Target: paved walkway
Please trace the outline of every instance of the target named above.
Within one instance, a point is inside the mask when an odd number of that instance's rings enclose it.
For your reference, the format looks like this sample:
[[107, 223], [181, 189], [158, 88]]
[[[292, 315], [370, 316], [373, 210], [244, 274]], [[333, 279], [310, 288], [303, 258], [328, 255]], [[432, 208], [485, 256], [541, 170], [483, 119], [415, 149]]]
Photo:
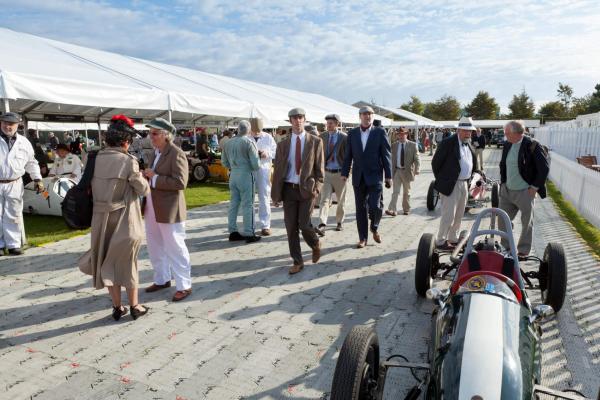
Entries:
[[[398, 352], [415, 361], [425, 361], [432, 304], [415, 296], [413, 271], [417, 244], [422, 232], [436, 232], [440, 209], [429, 213], [425, 207], [425, 191], [432, 177], [428, 155], [413, 190], [411, 216], [384, 217], [381, 228], [384, 243], [359, 250], [352, 248], [357, 240], [352, 199], [348, 204], [349, 213], [344, 232], [326, 231], [322, 261], [291, 278], [286, 271], [290, 263], [281, 209], [273, 212], [274, 235], [255, 244], [230, 244], [226, 239], [226, 203], [189, 211], [188, 243], [192, 258], [193, 294], [181, 304], [169, 301], [173, 290], [141, 295], [141, 302], [152, 307], [149, 315], [134, 322], [128, 317], [116, 324], [110, 316], [110, 301], [106, 292], [91, 290], [89, 278], [78, 271], [75, 260], [89, 247], [88, 235], [28, 251], [25, 256], [0, 260], [0, 399], [284, 399], [327, 399], [339, 349], [347, 332], [356, 324], [376, 324], [384, 356]], [[544, 383], [556, 388], [574, 387], [594, 397], [600, 382], [600, 305], [595, 291], [600, 289], [600, 263], [594, 259], [547, 199], [537, 203], [535, 250], [540, 256], [546, 241], [557, 240], [564, 244], [569, 260], [568, 302], [558, 316], [544, 325]], [[407, 372], [392, 372], [387, 383], [386, 398], [397, 398], [413, 384]], [[140, 280], [143, 286], [151, 284], [151, 271], [145, 247], [140, 256]], [[500, 152], [488, 152], [487, 170], [496, 174]], [[385, 190], [386, 206], [392, 191]], [[303, 244], [307, 260], [311, 253]], [[473, 221], [470, 215], [464, 225]]]

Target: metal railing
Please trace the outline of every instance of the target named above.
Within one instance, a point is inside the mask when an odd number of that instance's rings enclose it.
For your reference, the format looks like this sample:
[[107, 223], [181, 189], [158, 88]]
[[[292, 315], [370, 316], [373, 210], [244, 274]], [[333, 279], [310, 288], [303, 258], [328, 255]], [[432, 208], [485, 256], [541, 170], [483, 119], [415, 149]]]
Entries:
[[553, 151], [551, 155], [551, 162], [549, 178], [553, 181], [563, 195], [565, 199], [572, 203], [581, 215], [596, 227], [600, 229], [600, 173], [585, 167], [570, 159]]

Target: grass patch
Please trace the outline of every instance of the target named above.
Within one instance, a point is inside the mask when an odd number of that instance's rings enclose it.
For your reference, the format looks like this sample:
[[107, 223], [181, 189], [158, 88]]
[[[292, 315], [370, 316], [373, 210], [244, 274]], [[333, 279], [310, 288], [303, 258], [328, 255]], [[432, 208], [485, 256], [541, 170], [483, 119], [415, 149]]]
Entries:
[[592, 250], [596, 256], [600, 257], [600, 230], [583, 218], [572, 204], [564, 198], [562, 194], [552, 182], [548, 181], [548, 193], [558, 208], [560, 212], [575, 229]]
[[[86, 234], [89, 232], [89, 229], [83, 230], [71, 230], [65, 223], [63, 217], [24, 214], [25, 229], [29, 246], [38, 246]], [[227, 183], [192, 183], [185, 191], [185, 197], [188, 209], [214, 204], [223, 201], [229, 200], [229, 187]]]
[[185, 191], [185, 198], [188, 209], [209, 205], [229, 200], [230, 196], [228, 183], [191, 183]]

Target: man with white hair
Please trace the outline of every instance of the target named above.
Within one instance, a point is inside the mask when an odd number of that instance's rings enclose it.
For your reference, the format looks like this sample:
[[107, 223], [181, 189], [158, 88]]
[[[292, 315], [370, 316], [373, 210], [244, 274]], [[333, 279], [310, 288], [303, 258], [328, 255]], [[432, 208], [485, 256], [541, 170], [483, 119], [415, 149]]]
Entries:
[[263, 123], [261, 119], [257, 118], [250, 119], [253, 140], [255, 140], [260, 160], [260, 168], [255, 172], [256, 184], [256, 190], [258, 194], [259, 205], [258, 210], [259, 221], [261, 230], [261, 235], [268, 236], [272, 233], [270, 227], [271, 221], [271, 209], [270, 205], [271, 199], [271, 181], [272, 161], [275, 157], [277, 145], [271, 135], [262, 131], [263, 127]]
[[[229, 181], [230, 193], [231, 198], [228, 219], [229, 241], [237, 241], [244, 240], [248, 243], [259, 241], [262, 237], [255, 235], [254, 206], [253, 208], [255, 182], [254, 173], [260, 169], [259, 158], [256, 142], [247, 135], [251, 130], [250, 122], [243, 120], [238, 124], [238, 135], [225, 144], [221, 159], [222, 165], [231, 170]], [[243, 234], [238, 233], [237, 218], [240, 208], [243, 216], [243, 223], [244, 229]]]
[[432, 168], [435, 179], [435, 189], [440, 193], [441, 205], [441, 218], [436, 243], [437, 247], [443, 250], [452, 250], [458, 241], [458, 235], [467, 202], [467, 183], [476, 167], [477, 161], [469, 144], [471, 137], [471, 132], [476, 130], [471, 117], [462, 117], [459, 121], [457, 133], [444, 139], [440, 144], [432, 159]]
[[[511, 121], [505, 126], [504, 131], [508, 141], [504, 145], [500, 165], [501, 185], [499, 195], [499, 207], [504, 210], [512, 221], [518, 212], [521, 212], [522, 231], [517, 246], [518, 255], [523, 257], [529, 254], [532, 244], [534, 215], [533, 211], [536, 194], [545, 199], [546, 193], [545, 182], [549, 172], [549, 165], [546, 152], [540, 144], [526, 136], [524, 126], [521, 121]], [[498, 225], [501, 230], [506, 229], [501, 218]], [[502, 239], [503, 246], [508, 247], [508, 241]]]
[[34, 157], [34, 151], [29, 141], [17, 133], [18, 128], [21, 118], [19, 114], [7, 112], [0, 116], [0, 229], [0, 249], [8, 248], [8, 255], [19, 255], [24, 253], [22, 249], [24, 233], [23, 224], [23, 196], [24, 190], [22, 177], [27, 171], [35, 183], [36, 189], [38, 193], [45, 191], [38, 163]]

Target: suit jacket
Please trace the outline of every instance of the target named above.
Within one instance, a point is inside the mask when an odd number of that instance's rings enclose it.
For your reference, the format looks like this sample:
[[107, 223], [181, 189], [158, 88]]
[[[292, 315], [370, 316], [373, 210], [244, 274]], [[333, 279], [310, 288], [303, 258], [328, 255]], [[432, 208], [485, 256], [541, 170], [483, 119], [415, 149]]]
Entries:
[[[459, 142], [455, 133], [442, 141], [434, 154], [432, 161], [432, 168], [435, 179], [435, 187], [437, 191], [449, 197], [452, 192], [460, 174], [460, 151]], [[472, 156], [473, 173], [476, 170], [477, 163], [475, 154], [470, 144], [468, 145]]]
[[[405, 144], [405, 148], [404, 155], [405, 153], [404, 165], [406, 169], [410, 174], [410, 180], [413, 181], [415, 177], [415, 174], [420, 172], [420, 158], [416, 143], [408, 140]], [[400, 142], [395, 142], [392, 146], [391, 156], [392, 162], [392, 171], [395, 172], [397, 167], [398, 152], [400, 148]]]
[[[518, 159], [518, 167], [521, 177], [530, 185], [538, 188], [538, 193], [541, 198], [546, 198], [546, 193], [545, 182], [549, 173], [549, 165], [548, 160], [540, 144], [536, 144], [533, 153], [531, 150], [534, 141], [528, 137], [524, 136], [519, 150]], [[508, 153], [512, 146], [508, 141], [504, 143], [502, 157], [500, 163], [500, 167], [501, 183], [506, 183], [507, 179], [506, 164], [506, 160]]]
[[366, 186], [381, 185], [383, 181], [383, 175], [385, 175], [385, 179], [391, 179], [392, 175], [391, 170], [391, 152], [390, 143], [384, 129], [372, 126], [366, 145], [365, 150], [363, 150], [361, 138], [361, 131], [360, 127], [354, 128], [348, 132], [348, 136], [345, 157], [341, 175], [345, 177], [349, 176], [351, 165], [353, 175], [352, 182], [354, 186], [360, 186], [361, 178], [365, 180]]
[[[343, 165], [345, 157], [347, 142], [347, 134], [338, 130], [338, 140], [336, 144], [336, 153], [337, 161], [341, 169]], [[325, 166], [327, 165], [329, 141], [330, 136], [327, 131], [320, 135], [323, 142], [324, 160]]]
[[[155, 186], [151, 191], [152, 201], [157, 223], [178, 223], [186, 220], [186, 205], [184, 195], [184, 190], [187, 185], [189, 174], [189, 170], [187, 158], [185, 154], [181, 149], [169, 142], [161, 154], [157, 164], [153, 171], [158, 175]], [[149, 160], [148, 167], [151, 168], [154, 162], [155, 156], [153, 152]]]
[[[320, 138], [307, 132], [302, 156], [302, 160], [300, 174], [300, 194], [305, 199], [316, 198], [320, 192], [324, 179], [324, 162], [323, 143]], [[293, 134], [288, 137], [277, 145], [272, 182], [271, 199], [275, 202], [282, 202], [284, 184], [288, 169], [288, 162]]]
[[[481, 149], [481, 150], [485, 149], [486, 143], [485, 135], [483, 134], [482, 133], [480, 137], [474, 136], [471, 141], [471, 142], [475, 150], [476, 149]], [[477, 146], [475, 146], [476, 141], [479, 145]]]

